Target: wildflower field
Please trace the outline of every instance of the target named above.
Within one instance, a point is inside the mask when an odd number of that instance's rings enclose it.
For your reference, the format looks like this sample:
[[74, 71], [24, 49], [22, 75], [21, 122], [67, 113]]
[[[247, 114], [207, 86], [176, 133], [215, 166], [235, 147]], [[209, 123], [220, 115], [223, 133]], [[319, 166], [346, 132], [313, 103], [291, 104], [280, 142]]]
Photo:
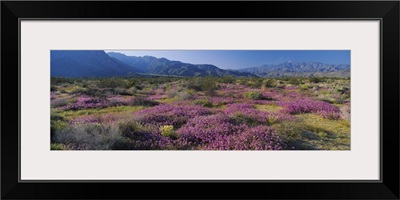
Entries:
[[350, 79], [338, 78], [247, 78], [219, 77], [189, 78], [160, 76], [143, 78], [52, 78], [50, 95], [51, 117], [51, 150], [58, 150], [350, 150]]

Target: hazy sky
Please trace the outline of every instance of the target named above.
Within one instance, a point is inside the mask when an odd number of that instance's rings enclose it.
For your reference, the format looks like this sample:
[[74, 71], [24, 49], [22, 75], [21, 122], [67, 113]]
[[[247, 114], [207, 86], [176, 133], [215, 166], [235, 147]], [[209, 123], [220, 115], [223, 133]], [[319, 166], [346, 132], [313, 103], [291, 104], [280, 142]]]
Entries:
[[135, 50], [131, 51], [123, 50], [125, 51], [111, 50], [107, 51], [108, 52], [112, 51], [134, 56], [143, 56], [147, 55], [159, 58], [163, 57], [171, 60], [175, 60], [187, 63], [198, 64], [212, 64], [223, 69], [236, 69], [249, 67], [253, 67], [265, 64], [279, 64], [287, 61], [300, 62], [320, 62], [328, 64], [350, 64], [350, 50], [161, 50], [139, 51]]

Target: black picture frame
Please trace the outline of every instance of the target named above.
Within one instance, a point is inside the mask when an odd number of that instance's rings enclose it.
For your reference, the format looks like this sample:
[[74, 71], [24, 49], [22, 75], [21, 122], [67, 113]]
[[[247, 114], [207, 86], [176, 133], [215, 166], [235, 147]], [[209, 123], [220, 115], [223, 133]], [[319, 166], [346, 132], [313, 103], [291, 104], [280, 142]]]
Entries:
[[[136, 1], [62, 1], [58, 2], [46, 1], [1, 1], [1, 150], [1, 199], [8, 199], [188, 199], [193, 198], [260, 199], [399, 199], [399, 13], [400, 3], [396, 1], [354, 1], [350, 2], [342, 1], [255, 1], [251, 2], [237, 1], [220, 1], [216, 2], [206, 1], [199, 2], [177, 1], [173, 2], [161, 1], [157, 2], [153, 1], [144, 2]], [[325, 19], [345, 20], [352, 19], [381, 19], [381, 120], [381, 181], [376, 182], [364, 181], [351, 182], [275, 181], [271, 182], [257, 181], [184, 181], [105, 182], [87, 181], [33, 182], [19, 182], [19, 141], [18, 134], [21, 128], [19, 122], [21, 109], [20, 104], [19, 45], [19, 19], [164, 19], [201, 19], [205, 20], [222, 19], [310, 19], [314, 20]]]

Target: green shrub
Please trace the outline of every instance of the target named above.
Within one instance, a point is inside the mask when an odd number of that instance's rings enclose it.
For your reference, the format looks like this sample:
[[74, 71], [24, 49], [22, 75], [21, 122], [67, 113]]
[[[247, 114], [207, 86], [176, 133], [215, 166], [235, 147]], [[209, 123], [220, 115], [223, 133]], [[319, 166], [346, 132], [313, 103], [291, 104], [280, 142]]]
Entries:
[[165, 90], [166, 92], [172, 89], [172, 86], [171, 85], [167, 85], [166, 87], [165, 85]]
[[55, 99], [51, 101], [51, 107], [60, 107], [64, 106], [68, 104], [68, 100], [65, 98], [57, 98], [59, 99]]
[[219, 89], [219, 87], [218, 83], [215, 78], [211, 77], [206, 77], [208, 78], [202, 78], [200, 83], [201, 91], [203, 91], [208, 95], [213, 95], [215, 91], [215, 90]]
[[173, 128], [173, 125], [165, 125], [160, 127], [161, 134], [165, 137], [167, 137], [172, 134], [174, 126]]
[[177, 96], [178, 92], [177, 89], [173, 88], [169, 90], [166, 92], [166, 93], [169, 98], [173, 98]]
[[100, 90], [95, 88], [91, 88], [89, 89], [88, 89], [82, 92], [82, 94], [94, 97], [105, 97], [106, 95], [106, 91], [104, 90]]
[[336, 90], [342, 94], [349, 94], [350, 93], [350, 89], [348, 87], [344, 86], [341, 87]]
[[255, 100], [262, 100], [263, 98], [263, 97], [260, 91], [247, 91], [249, 92], [245, 92], [243, 95], [244, 98]]
[[260, 88], [262, 86], [263, 82], [263, 80], [258, 78], [254, 78], [250, 79], [249, 82], [248, 80], [246, 84], [248, 87], [255, 88]]
[[298, 85], [302, 83], [301, 80], [300, 80], [297, 78], [290, 78], [288, 82], [290, 84], [294, 85]]
[[74, 79], [70, 78], [56, 77], [51, 77], [51, 85], [58, 85], [64, 83], [72, 84], [74, 83]]
[[310, 85], [308, 85], [304, 84], [306, 85], [301, 85], [300, 88], [300, 90], [304, 90], [302, 91], [309, 90], [311, 88]]
[[64, 144], [56, 143], [51, 143], [51, 145], [50, 149], [53, 150], [67, 150], [67, 148]]
[[137, 98], [132, 99], [132, 101], [130, 103], [131, 106], [154, 106], [159, 105], [159, 102], [151, 100], [149, 100], [137, 97]]
[[230, 84], [235, 83], [236, 79], [234, 77], [230, 76], [225, 76], [218, 79], [219, 84], [220, 83], [226, 83]]
[[316, 83], [325, 82], [325, 79], [320, 77], [312, 77], [311, 79], [310, 77], [310, 82]]
[[118, 78], [104, 78], [106, 79], [101, 79], [98, 83], [98, 87], [103, 88], [115, 88], [119, 87], [124, 88], [129, 88], [131, 86], [129, 82], [125, 81], [124, 79]]
[[56, 117], [51, 115], [50, 127], [50, 131], [51, 135], [50, 134], [51, 140], [52, 141], [54, 141], [55, 135], [57, 132], [61, 132], [68, 128], [69, 127], [67, 123], [63, 121], [61, 121], [62, 117]]
[[205, 99], [197, 99], [199, 100], [195, 100], [194, 103], [194, 104], [203, 106], [204, 107], [211, 107], [213, 106], [211, 102], [209, 100]]
[[51, 85], [50, 91], [52, 92], [57, 90], [57, 87], [53, 85]]
[[252, 126], [264, 124], [262, 122], [261, 124], [259, 120], [248, 116], [241, 113], [236, 113], [230, 118], [232, 119], [234, 123], [239, 125], [244, 124], [250, 125]]
[[148, 140], [148, 137], [150, 133], [155, 132], [153, 131], [155, 130], [150, 127], [143, 126], [143, 125], [135, 121], [129, 121], [127, 122], [122, 122], [118, 124], [119, 129], [122, 136], [134, 141], [144, 141]]
[[182, 100], [187, 100], [192, 98], [193, 96], [192, 94], [187, 91], [182, 91], [178, 93], [177, 92], [177, 97]]
[[272, 88], [276, 87], [275, 81], [272, 79], [266, 79], [268, 80], [264, 80], [262, 86], [268, 88]]
[[194, 78], [187, 80], [187, 81], [186, 85], [188, 89], [192, 89], [196, 91], [202, 91], [201, 82], [199, 78]]
[[274, 127], [276, 131], [279, 135], [283, 143], [284, 143], [285, 149], [308, 149], [302, 142], [303, 137], [302, 135], [306, 128], [304, 124], [303, 126], [300, 121], [284, 121], [282, 122], [274, 125]]
[[136, 93], [136, 88], [132, 87], [128, 89], [123, 88], [119, 87], [113, 89], [113, 93], [117, 95], [126, 95], [130, 96]]
[[119, 129], [117, 125], [110, 125], [88, 124], [85, 124], [72, 127], [68, 127], [60, 131], [56, 131], [52, 139], [52, 143], [59, 143], [68, 146], [68, 148], [80, 150], [110, 150], [115, 148], [115, 144], [125, 140], [121, 135]]
[[64, 120], [64, 118], [58, 113], [53, 109], [51, 109], [51, 116], [50, 114], [51, 120]]
[[129, 88], [125, 91], [129, 94], [132, 95], [136, 93], [137, 92], [137, 88], [134, 86], [133, 86]]

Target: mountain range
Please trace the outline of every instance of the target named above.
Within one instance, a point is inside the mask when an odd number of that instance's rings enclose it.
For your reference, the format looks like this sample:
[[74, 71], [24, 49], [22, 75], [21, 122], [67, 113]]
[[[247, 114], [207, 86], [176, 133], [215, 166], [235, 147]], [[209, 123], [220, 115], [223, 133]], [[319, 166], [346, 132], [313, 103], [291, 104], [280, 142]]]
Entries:
[[238, 71], [251, 73], [260, 77], [321, 77], [350, 77], [350, 65], [342, 64], [326, 64], [318, 62], [293, 62], [290, 61], [279, 64], [263, 65], [255, 67], [240, 69]]
[[165, 58], [158, 58], [150, 56], [128, 56], [124, 54], [113, 52], [105, 52], [101, 50], [51, 50], [51, 76], [62, 77], [98, 77], [129, 76], [160, 75], [173, 76], [194, 77], [215, 76], [219, 77], [223, 76], [246, 77], [288, 77], [292, 76], [311, 77], [316, 76], [339, 77], [350, 77], [350, 65], [333, 65], [315, 62], [302, 63], [292, 62], [287, 62], [279, 64], [269, 65], [264, 65], [236, 70], [231, 70], [221, 69], [216, 66], [209, 64], [192, 64], [169, 60]]
[[137, 76], [136, 69], [118, 60], [113, 58], [108, 55], [103, 51], [99, 50], [52, 50], [50, 54], [51, 62], [51, 76], [68, 77], [97, 77], [120, 76]]
[[112, 52], [109, 52], [108, 55], [132, 67], [139, 69], [141, 73], [162, 75], [185, 76], [193, 77], [194, 76], [198, 76], [202, 77], [207, 76], [224, 76], [247, 77], [256, 77], [252, 74], [247, 72], [241, 72], [233, 70], [224, 70], [210, 64], [195, 64], [185, 63], [178, 61], [172, 61], [165, 58], [158, 58], [150, 56], [136, 57], [138, 56], [128, 56], [124, 54]]
[[139, 57], [133, 56], [128, 56], [119, 53], [109, 52], [108, 54], [100, 50], [51, 50], [51, 76], [62, 77], [100, 77], [123, 76], [161, 75], [193, 77], [196, 76], [202, 77], [207, 76], [216, 76], [257, 77], [250, 73], [231, 70], [224, 70], [209, 64], [195, 64], [185, 63], [178, 61], [172, 61], [165, 58], [158, 58], [150, 56]]

